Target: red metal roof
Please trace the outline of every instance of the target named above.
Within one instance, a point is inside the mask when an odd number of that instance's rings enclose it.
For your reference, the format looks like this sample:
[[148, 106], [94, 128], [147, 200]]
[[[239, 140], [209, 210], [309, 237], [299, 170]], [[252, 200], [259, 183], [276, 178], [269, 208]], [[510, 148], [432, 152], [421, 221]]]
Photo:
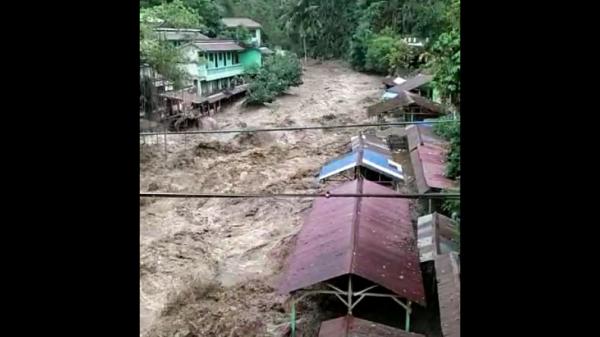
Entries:
[[456, 181], [450, 179], [445, 176], [448, 143], [435, 136], [429, 128], [412, 125], [406, 129], [410, 155], [417, 187], [419, 193], [425, 193], [429, 192], [431, 188], [442, 189], [450, 189], [458, 187]]
[[438, 290], [438, 294], [442, 332], [444, 337], [460, 337], [460, 268], [458, 255], [454, 252], [437, 256], [435, 260], [435, 267]]
[[431, 188], [444, 189], [449, 189], [456, 188], [457, 185], [455, 181], [450, 179], [445, 176], [446, 166], [446, 157], [447, 151], [441, 148], [431, 145], [423, 145], [412, 151], [410, 155], [419, 193], [427, 193]]
[[[295, 249], [288, 259], [287, 270], [283, 277], [279, 291], [285, 293], [304, 288], [340, 276], [350, 274], [357, 275], [377, 284], [409, 300], [425, 305], [425, 298], [415, 233], [410, 217], [408, 200], [396, 198], [322, 198], [314, 200], [312, 210], [303, 225], [298, 237]], [[359, 179], [344, 184], [330, 191], [334, 193], [375, 193], [396, 194], [396, 192], [373, 182]]]
[[350, 316], [346, 316], [322, 322], [319, 333], [319, 337], [425, 337], [424, 335], [408, 332], [400, 329], [377, 323]]

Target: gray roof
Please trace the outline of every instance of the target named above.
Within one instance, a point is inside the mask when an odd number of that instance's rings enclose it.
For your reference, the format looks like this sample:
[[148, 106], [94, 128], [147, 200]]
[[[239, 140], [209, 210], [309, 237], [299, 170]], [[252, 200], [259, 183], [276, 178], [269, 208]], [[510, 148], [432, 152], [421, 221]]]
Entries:
[[416, 89], [430, 82], [433, 78], [433, 76], [419, 73], [420, 74], [408, 79], [404, 82], [389, 89], [390, 92], [399, 93]]
[[155, 28], [154, 31], [161, 35], [165, 39], [171, 41], [188, 41], [210, 39], [206, 35], [202, 34], [200, 29], [190, 29], [168, 28]]
[[245, 49], [238, 45], [235, 41], [231, 40], [218, 40], [210, 39], [212, 40], [196, 41], [189, 44], [192, 45], [203, 51], [240, 51]]
[[260, 47], [259, 49], [262, 54], [264, 54], [269, 55], [274, 53], [274, 51], [266, 47]]
[[236, 18], [233, 17], [229, 18], [222, 18], [222, 22], [225, 26], [230, 27], [236, 27], [240, 26], [248, 28], [260, 28], [261, 24], [249, 18]]

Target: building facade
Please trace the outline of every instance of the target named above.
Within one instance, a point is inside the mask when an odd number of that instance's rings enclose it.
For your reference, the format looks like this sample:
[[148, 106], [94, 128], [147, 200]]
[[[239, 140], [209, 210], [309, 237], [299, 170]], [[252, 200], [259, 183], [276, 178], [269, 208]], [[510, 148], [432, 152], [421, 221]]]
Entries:
[[221, 40], [211, 39], [192, 42], [182, 46], [187, 63], [184, 66], [190, 82], [189, 84], [195, 86], [198, 96], [208, 96], [227, 89], [231, 89], [243, 83], [243, 75], [245, 71], [251, 67], [260, 66], [262, 62], [261, 52], [254, 48], [244, 48], [239, 45], [233, 40]]

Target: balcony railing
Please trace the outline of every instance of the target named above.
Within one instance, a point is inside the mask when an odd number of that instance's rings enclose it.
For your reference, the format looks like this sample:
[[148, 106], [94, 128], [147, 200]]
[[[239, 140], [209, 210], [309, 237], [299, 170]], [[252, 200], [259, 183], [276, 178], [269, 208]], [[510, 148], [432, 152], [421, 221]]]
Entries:
[[243, 73], [244, 69], [242, 64], [235, 64], [237, 65], [232, 65], [224, 67], [212, 68], [208, 68], [207, 71], [207, 77], [210, 80], [218, 78], [235, 76]]

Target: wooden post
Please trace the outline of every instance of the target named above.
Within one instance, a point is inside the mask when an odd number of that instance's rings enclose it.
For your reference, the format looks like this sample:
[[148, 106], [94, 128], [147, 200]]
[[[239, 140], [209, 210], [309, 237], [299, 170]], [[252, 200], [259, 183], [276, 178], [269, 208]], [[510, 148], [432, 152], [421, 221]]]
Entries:
[[164, 130], [164, 158], [165, 166], [166, 168], [167, 158], [168, 157], [167, 150], [167, 125], [165, 125]]

